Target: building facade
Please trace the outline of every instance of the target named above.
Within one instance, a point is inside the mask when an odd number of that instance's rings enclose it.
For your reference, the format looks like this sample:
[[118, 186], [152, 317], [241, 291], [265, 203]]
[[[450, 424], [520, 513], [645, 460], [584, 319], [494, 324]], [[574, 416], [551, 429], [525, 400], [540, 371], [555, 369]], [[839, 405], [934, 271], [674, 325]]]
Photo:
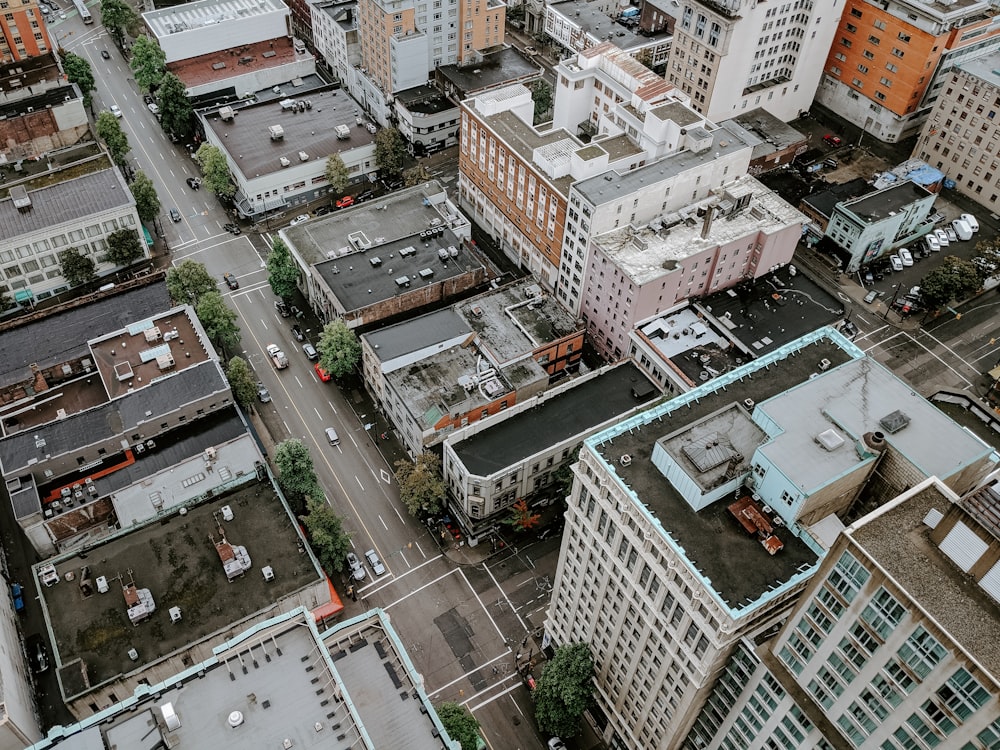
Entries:
[[0, 61], [5, 63], [22, 61], [32, 57], [42, 56], [53, 51], [44, 19], [36, 0], [9, 0], [4, 9], [4, 23], [0, 28]]

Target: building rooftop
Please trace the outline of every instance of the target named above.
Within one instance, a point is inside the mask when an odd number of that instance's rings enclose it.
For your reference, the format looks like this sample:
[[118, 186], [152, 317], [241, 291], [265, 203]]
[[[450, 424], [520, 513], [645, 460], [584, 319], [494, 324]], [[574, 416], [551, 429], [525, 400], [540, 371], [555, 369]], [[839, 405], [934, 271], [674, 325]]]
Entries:
[[275, 13], [288, 12], [286, 4], [280, 0], [198, 0], [179, 6], [173, 6], [142, 13], [142, 18], [155, 37], [159, 38], [194, 30], [211, 27], [235, 20], [243, 19]]
[[456, 337], [473, 333], [468, 322], [457, 312], [454, 306], [449, 307], [412, 318], [376, 330], [363, 335], [381, 362], [385, 363]]
[[987, 83], [996, 87], [1000, 87], [1000, 52], [993, 52], [993, 53], [980, 56], [957, 63], [955, 67], [980, 79]]
[[[59, 576], [59, 583], [46, 587], [36, 578], [46, 621], [53, 636], [52, 642], [64, 698], [70, 699], [109, 679], [151, 667], [154, 662], [215, 635], [217, 644], [227, 627], [275, 606], [275, 602], [324, 580], [312, 556], [304, 553], [300, 529], [276, 494], [266, 485], [253, 480], [242, 488], [191, 509], [184, 515], [175, 514], [89, 549], [84, 557], [73, 553], [50, 560]], [[221, 540], [220, 527], [230, 544], [245, 547], [253, 567], [230, 583], [212, 539]], [[156, 607], [150, 618], [133, 625], [126, 610], [122, 587], [134, 581], [136, 588], [150, 590]], [[84, 566], [93, 580], [105, 577], [110, 591], [85, 595], [79, 584]], [[260, 568], [272, 566], [274, 580], [264, 580]], [[172, 623], [169, 609], [180, 606], [181, 620]], [[222, 506], [231, 507], [233, 520], [222, 521]], [[140, 655], [134, 662], [127, 654], [134, 647]]]
[[[406, 747], [415, 750], [446, 750], [443, 728], [397, 633], [382, 610], [372, 610], [323, 632], [304, 608], [296, 608], [230, 638], [205, 660], [140, 690], [134, 696], [60, 732], [62, 739], [42, 740], [30, 750], [98, 750], [109, 746], [142, 750], [168, 746], [188, 750], [242, 746], [377, 750]], [[163, 715], [166, 704], [178, 721], [171, 729]]]
[[330, 16], [332, 20], [339, 25], [346, 31], [357, 29], [358, 19], [357, 10], [358, 2], [343, 2], [323, 0], [324, 1], [311, 5], [312, 13], [322, 12]]
[[806, 136], [771, 114], [761, 107], [741, 113], [730, 120], [760, 140], [755, 144], [751, 159], [756, 160], [776, 151], [780, 151], [799, 144], [805, 144]]
[[[188, 88], [195, 88], [214, 81], [220, 81], [285, 65], [312, 56], [307, 52], [295, 53], [292, 37], [282, 36], [274, 39], [245, 44], [171, 62], [167, 66], [168, 71], [180, 78]], [[236, 91], [236, 95], [244, 95], [245, 91]]]
[[435, 75], [447, 85], [460, 93], [462, 98], [493, 88], [519, 82], [524, 82], [541, 76], [543, 69], [512, 47], [504, 47], [493, 52], [483, 54], [482, 61], [474, 66], [443, 65], [435, 68]]
[[41, 92], [8, 101], [0, 101], [0, 117], [7, 119], [22, 116], [32, 111], [61, 105], [68, 99], [77, 99], [78, 95], [72, 85], [59, 85]]
[[719, 196], [713, 195], [679, 213], [661, 217], [661, 229], [622, 227], [595, 237], [592, 242], [628, 274], [635, 284], [640, 286], [664, 275], [677, 271], [677, 262], [694, 255], [760, 232], [775, 233], [793, 225], [805, 223], [806, 217], [751, 175], [744, 175], [725, 187], [725, 193], [734, 200], [751, 194], [750, 203], [742, 211], [714, 217], [707, 236], [703, 236], [704, 219], [695, 215], [694, 208], [708, 208], [719, 203]]
[[89, 355], [88, 341], [96, 331], [119, 330], [136, 320], [145, 319], [172, 306], [164, 283], [159, 282], [103, 297], [95, 301], [15, 326], [0, 328], [0, 389], [32, 379], [31, 365], [35, 364], [41, 370]]
[[955, 496], [942, 484], [931, 478], [899, 498], [881, 507], [850, 526], [845, 533], [945, 631], [960, 647], [994, 676], [1000, 673], [1000, 607], [929, 538], [931, 531], [925, 520], [932, 511], [948, 513]]
[[[834, 367], [865, 355], [852, 344], [829, 329], [822, 329], [781, 349], [600, 432], [587, 440], [604, 462], [607, 470], [627, 488], [631, 497], [677, 551], [731, 610], [742, 611], [764, 598], [777, 595], [794, 581], [801, 580], [818, 561], [817, 552], [801, 538], [798, 529], [780, 528], [778, 534], [785, 547], [773, 557], [734, 520], [727, 507], [732, 500], [730, 495], [696, 512], [650, 460], [657, 442], [717, 413], [722, 413], [749, 398], [758, 404], [809, 380], [821, 359], [829, 359]], [[620, 459], [625, 455], [632, 457], [627, 466]]]
[[562, 15], [570, 22], [597, 41], [608, 41], [624, 51], [630, 51], [670, 39], [670, 34], [663, 32], [651, 35], [638, 33], [638, 28], [629, 28], [617, 23], [610, 17], [599, 9], [598, 5], [589, 0], [566, 0], [548, 5], [548, 12]]
[[456, 454], [471, 475], [488, 476], [553, 446], [569, 440], [660, 396], [660, 392], [633, 363], [627, 361], [589, 378], [571, 381], [558, 390], [540, 396], [533, 407], [500, 421], [492, 422], [478, 433], [452, 444]]
[[665, 361], [669, 360], [691, 383], [698, 384], [704, 380], [703, 372], [711, 378], [743, 364], [750, 357], [736, 347], [730, 339], [723, 335], [712, 319], [701, 316], [691, 307], [685, 307], [677, 311], [665, 314], [637, 326], [638, 333]]
[[856, 178], [844, 183], [829, 183], [823, 188], [803, 198], [801, 202], [810, 207], [822, 216], [829, 218], [832, 214], [837, 204], [857, 198], [873, 192], [872, 186], [862, 178]]
[[[486, 116], [479, 115], [508, 148], [516, 153], [527, 163], [534, 163], [535, 149], [548, 149], [550, 157], [554, 160], [568, 161], [572, 152], [583, 146], [582, 142], [563, 129], [552, 130], [541, 132], [528, 125], [511, 111], [504, 111], [494, 115]], [[570, 185], [574, 182], [573, 176], [567, 173], [563, 177], [546, 177], [558, 190], [561, 194], [566, 195]]]
[[28, 89], [34, 90], [38, 84], [49, 85], [53, 82], [62, 80], [62, 73], [54, 51], [50, 51], [40, 55], [14, 60], [0, 62], [0, 92], [6, 101], [25, 96], [30, 96]]
[[[375, 137], [364, 126], [368, 121], [361, 112], [359, 106], [340, 88], [309, 91], [306, 101], [311, 102], [311, 108], [303, 112], [284, 111], [277, 101], [262, 102], [239, 109], [236, 118], [226, 123], [217, 113], [203, 118], [206, 127], [214, 132], [244, 176], [248, 180], [279, 171], [283, 168], [280, 159], [284, 156], [292, 165], [301, 163], [300, 154], [306, 154], [308, 161], [324, 161], [333, 154], [371, 145]], [[276, 141], [271, 139], [268, 128], [273, 125], [280, 125], [284, 131], [283, 139]], [[350, 138], [342, 140], [337, 137], [336, 128], [341, 124], [350, 128]], [[294, 98], [294, 92], [285, 91], [288, 98]], [[362, 125], [356, 124], [360, 117]]]
[[396, 100], [402, 104], [411, 112], [426, 114], [434, 114], [451, 109], [457, 109], [457, 105], [437, 88], [426, 85], [422, 85], [399, 92], [394, 95]]
[[910, 181], [905, 181], [843, 203], [842, 210], [849, 212], [864, 222], [869, 223], [882, 220], [898, 212], [913, 202], [926, 198], [932, 195], [928, 190]]
[[[10, 242], [23, 235], [44, 230], [54, 230], [63, 224], [74, 223], [98, 213], [126, 208], [136, 203], [118, 169], [111, 168], [62, 179], [55, 175], [58, 180], [42, 186], [27, 189], [27, 198], [30, 202], [30, 207], [19, 210], [14, 204], [15, 199], [8, 194], [0, 200], [0, 240]], [[69, 174], [77, 174], [76, 170], [69, 170]]]
[[713, 142], [710, 147], [700, 152], [684, 150], [625, 173], [610, 172], [577, 182], [574, 187], [589, 201], [596, 205], [613, 202], [682, 173], [714, 160], [721, 154], [729, 154], [737, 150], [750, 148], [750, 144], [742, 139], [739, 130], [720, 127], [712, 131]]

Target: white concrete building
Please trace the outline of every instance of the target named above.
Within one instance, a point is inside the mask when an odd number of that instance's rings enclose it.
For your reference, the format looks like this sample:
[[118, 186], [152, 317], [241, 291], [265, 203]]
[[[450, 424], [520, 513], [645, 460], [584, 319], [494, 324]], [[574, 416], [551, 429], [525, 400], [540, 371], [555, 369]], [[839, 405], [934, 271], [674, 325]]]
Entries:
[[837, 0], [819, 0], [812, 2], [765, 3], [754, 0], [681, 0], [665, 77], [691, 97], [692, 106], [710, 119], [718, 121], [733, 117], [744, 110], [762, 107], [783, 121], [792, 120], [811, 106], [842, 9]]
[[356, 99], [360, 100], [360, 88], [357, 80], [361, 57], [360, 39], [358, 28], [358, 10], [356, 2], [315, 4], [311, 6], [313, 40], [317, 54], [321, 57], [327, 66], [339, 79], [344, 89]]
[[[20, 750], [42, 738], [35, 707], [29, 664], [25, 654], [25, 646], [21, 638], [19, 626], [20, 613], [15, 613], [9, 598], [5, 598], [4, 603], [0, 609], [0, 690], [2, 694], [0, 722], [0, 750]], [[31, 603], [25, 606], [36, 606], [30, 589], [25, 589], [22, 595]]]
[[609, 42], [629, 55], [644, 62], [650, 68], [661, 66], [667, 61], [671, 44], [671, 35], [664, 30], [655, 33], [641, 32], [636, 28], [620, 25], [614, 20], [621, 9], [618, 4], [607, 3], [604, 8], [598, 3], [587, 0], [564, 0], [547, 5], [545, 12], [544, 30], [557, 44], [574, 53]]

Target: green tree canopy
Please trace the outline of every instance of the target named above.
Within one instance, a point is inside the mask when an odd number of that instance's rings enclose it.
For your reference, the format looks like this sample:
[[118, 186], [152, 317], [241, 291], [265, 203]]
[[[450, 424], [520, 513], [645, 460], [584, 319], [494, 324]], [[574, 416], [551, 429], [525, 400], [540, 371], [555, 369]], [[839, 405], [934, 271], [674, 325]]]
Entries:
[[189, 303], [196, 306], [201, 297], [206, 293], [218, 290], [217, 284], [208, 273], [204, 265], [195, 261], [188, 259], [169, 269], [166, 278], [166, 284], [171, 298], [178, 303]]
[[197, 303], [195, 310], [198, 317], [210, 340], [216, 348], [225, 351], [233, 351], [240, 343], [240, 328], [236, 325], [237, 313], [226, 305], [225, 300], [220, 292], [213, 290], [202, 294]]
[[131, 7], [121, 0], [102, 0], [100, 7], [101, 22], [121, 48], [126, 32], [136, 29], [139, 24], [139, 16]]
[[123, 267], [127, 266], [143, 256], [143, 241], [135, 229], [121, 229], [107, 235], [107, 260], [116, 266]]
[[944, 257], [940, 265], [921, 279], [921, 297], [928, 310], [936, 310], [952, 300], [962, 299], [980, 289], [982, 285], [982, 277], [976, 265], [971, 262], [951, 255]]
[[58, 255], [63, 275], [72, 287], [93, 280], [96, 276], [96, 266], [92, 259], [84, 255], [74, 246], [62, 251]]
[[306, 497], [322, 499], [323, 495], [309, 450], [301, 440], [292, 438], [281, 442], [276, 448], [274, 460], [279, 472], [279, 483], [292, 508], [299, 514], [306, 510]]
[[230, 359], [226, 369], [226, 375], [237, 403], [245, 408], [253, 404], [257, 397], [257, 387], [254, 375], [246, 360], [239, 356], [235, 356]]
[[437, 713], [450, 738], [460, 743], [462, 750], [477, 750], [479, 739], [479, 723], [466, 708], [455, 702], [445, 702], [436, 706]]
[[162, 127], [165, 132], [172, 134], [183, 140], [188, 140], [193, 132], [193, 108], [187, 94], [186, 86], [175, 74], [167, 72], [164, 76], [157, 91]]
[[538, 79], [534, 84], [532, 88], [532, 98], [534, 105], [534, 118], [535, 122], [540, 122], [545, 117], [552, 107], [552, 88], [544, 79]]
[[396, 477], [401, 499], [412, 516], [422, 519], [438, 515], [442, 509], [445, 496], [445, 484], [441, 474], [440, 459], [434, 454], [425, 452], [418, 455], [415, 462], [402, 459], [396, 462]]
[[83, 96], [84, 106], [90, 107], [92, 100], [91, 92], [96, 89], [95, 80], [92, 69], [88, 60], [71, 52], [66, 52], [62, 54], [63, 62], [63, 67], [68, 81], [77, 84]]
[[201, 145], [196, 153], [196, 157], [203, 174], [203, 183], [216, 195], [222, 197], [231, 197], [235, 192], [235, 187], [230, 177], [229, 167], [225, 156], [219, 148], [206, 142]]
[[990, 266], [1000, 270], [1000, 239], [993, 239], [991, 240], [984, 240], [977, 242], [972, 258], [972, 260], [981, 259], [982, 263], [981, 268], [986, 269], [985, 273], [994, 273], [988, 271]]
[[355, 333], [339, 318], [324, 326], [316, 349], [320, 355], [320, 367], [334, 377], [342, 377], [350, 373], [356, 366], [360, 359], [361, 353], [361, 346]]
[[339, 154], [332, 154], [327, 159], [325, 169], [325, 175], [335, 193], [340, 194], [344, 192], [350, 184], [350, 174], [342, 158]]
[[555, 655], [544, 667], [533, 694], [535, 702], [535, 716], [539, 729], [546, 734], [557, 735], [564, 738], [576, 735], [579, 731], [582, 715], [592, 702], [594, 687], [593, 683], [594, 667], [588, 643], [581, 643], [563, 645], [556, 649]]
[[409, 187], [417, 185], [430, 179], [431, 175], [425, 168], [423, 164], [418, 163], [416, 166], [407, 170], [403, 174], [404, 186]]
[[383, 179], [397, 178], [402, 173], [407, 153], [404, 141], [398, 130], [389, 126], [378, 131], [375, 137], [375, 161]]
[[130, 67], [133, 72], [136, 83], [141, 89], [149, 91], [160, 85], [166, 72], [166, 66], [165, 53], [154, 38], [146, 36], [139, 36], [132, 45]]
[[119, 120], [109, 111], [103, 111], [98, 116], [96, 122], [96, 130], [98, 135], [107, 145], [110, 155], [115, 164], [121, 167], [126, 163], [127, 155], [131, 149], [126, 135], [122, 129]]
[[161, 204], [153, 182], [141, 169], [136, 174], [135, 178], [130, 186], [131, 191], [136, 201], [136, 208], [140, 219], [145, 222], [153, 221], [160, 212]]
[[346, 565], [346, 555], [351, 549], [351, 535], [343, 529], [343, 519], [334, 512], [320, 493], [317, 497], [310, 494], [306, 505], [308, 514], [302, 518], [310, 539], [311, 545], [323, 569], [329, 574], [342, 571]]
[[268, 281], [275, 295], [283, 299], [287, 299], [293, 296], [297, 288], [297, 283], [299, 276], [298, 269], [287, 246], [279, 237], [273, 241], [271, 250], [267, 258], [266, 265], [268, 273]]

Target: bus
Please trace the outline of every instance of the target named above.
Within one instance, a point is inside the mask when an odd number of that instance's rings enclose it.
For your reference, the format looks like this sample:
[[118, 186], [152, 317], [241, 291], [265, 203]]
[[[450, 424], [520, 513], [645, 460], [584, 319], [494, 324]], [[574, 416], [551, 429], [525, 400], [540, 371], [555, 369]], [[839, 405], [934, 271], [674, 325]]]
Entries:
[[93, 24], [93, 18], [89, 10], [85, 4], [85, 0], [73, 0], [77, 11], [84, 24]]

